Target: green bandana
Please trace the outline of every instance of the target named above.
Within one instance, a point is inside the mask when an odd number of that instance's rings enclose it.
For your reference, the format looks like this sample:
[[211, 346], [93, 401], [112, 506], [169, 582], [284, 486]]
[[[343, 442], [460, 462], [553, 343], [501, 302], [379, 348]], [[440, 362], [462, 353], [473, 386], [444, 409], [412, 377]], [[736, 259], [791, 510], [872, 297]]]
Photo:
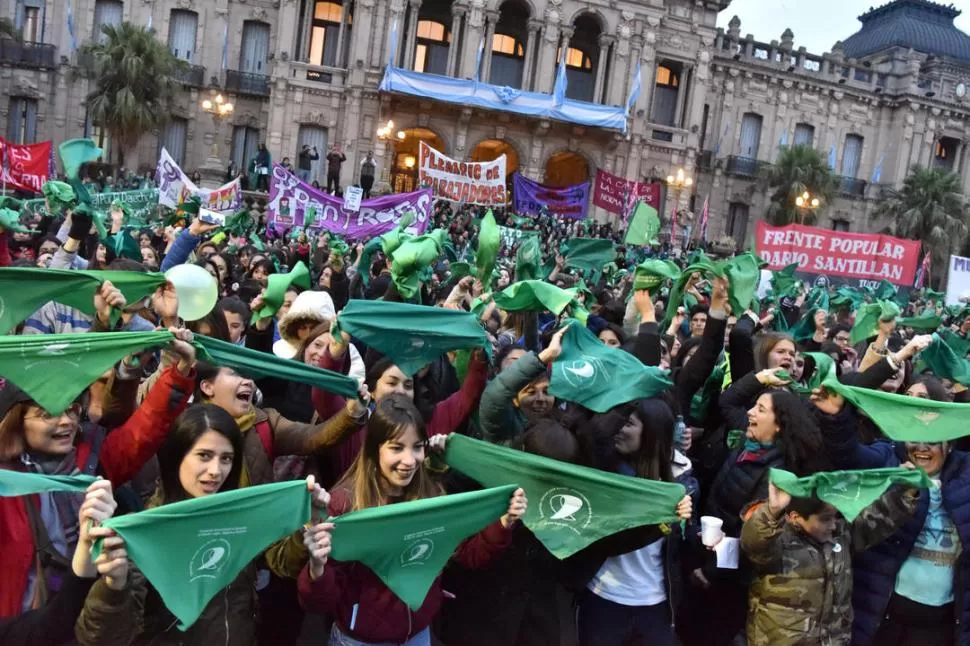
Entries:
[[668, 327], [677, 310], [684, 303], [684, 292], [693, 273], [698, 272], [709, 275], [728, 278], [730, 282], [728, 290], [729, 301], [734, 315], [739, 316], [751, 308], [760, 278], [760, 261], [750, 252], [715, 263], [710, 260], [702, 251], [698, 251], [694, 260], [687, 266], [674, 283], [662, 328]]
[[[123, 538], [128, 555], [158, 592], [166, 606], [180, 621], [179, 628], [184, 631], [196, 621], [212, 598], [231, 583], [241, 571], [269, 545], [299, 529], [310, 520], [310, 500], [305, 481], [299, 480], [250, 487], [172, 503], [137, 513], [112, 518], [102, 523]], [[92, 551], [92, 559], [102, 552], [100, 538]]]
[[0, 230], [22, 233], [27, 233], [31, 231], [21, 223], [19, 219], [19, 212], [5, 208], [0, 208]]
[[496, 306], [508, 312], [531, 311], [539, 312], [547, 310], [557, 316], [561, 315], [566, 308], [571, 306], [579, 320], [584, 321], [589, 314], [578, 302], [573, 294], [556, 286], [541, 280], [531, 280], [514, 283], [502, 291], [494, 295]]
[[244, 208], [227, 217], [223, 229], [226, 232], [235, 237], [244, 237], [256, 228], [256, 223], [250, 214], [248, 208]]
[[194, 344], [204, 359], [219, 366], [231, 368], [243, 375], [255, 379], [273, 377], [287, 381], [307, 384], [325, 391], [349, 398], [358, 398], [356, 379], [291, 359], [284, 359], [271, 354], [200, 335], [195, 335]]
[[77, 198], [73, 188], [69, 184], [54, 180], [50, 180], [43, 185], [42, 192], [53, 211], [59, 211], [76, 203]]
[[[801, 342], [813, 338], [816, 330], [815, 321], [815, 316], [820, 308], [811, 306], [799, 320], [788, 332], [796, 342]], [[779, 310], [776, 319], [780, 318], [784, 320], [784, 314]]]
[[444, 230], [438, 229], [428, 234], [405, 240], [392, 254], [391, 278], [398, 293], [406, 300], [414, 299], [418, 294], [420, 286], [422, 271], [433, 263], [441, 253], [441, 248], [446, 234]]
[[809, 387], [823, 386], [842, 395], [849, 402], [865, 413], [890, 439], [900, 442], [926, 442], [933, 443], [950, 441], [970, 434], [966, 421], [970, 418], [970, 404], [962, 404], [929, 400], [845, 385], [837, 380], [833, 361], [829, 356], [816, 353], [809, 353], [816, 365]]
[[108, 234], [106, 224], [107, 217], [105, 213], [92, 207], [88, 202], [83, 202], [72, 209], [74, 214], [84, 214], [90, 216], [97, 232], [98, 237], [103, 240], [108, 239]]
[[305, 290], [310, 289], [310, 278], [308, 269], [302, 261], [297, 261], [296, 265], [286, 274], [273, 274], [269, 276], [266, 289], [263, 295], [263, 305], [259, 310], [253, 313], [251, 323], [273, 316], [283, 304], [286, 292], [294, 283]]
[[405, 229], [413, 222], [414, 216], [413, 212], [409, 212], [400, 219], [397, 226], [393, 229], [379, 238], [381, 241], [380, 247], [386, 257], [390, 257], [393, 253], [403, 242], [411, 237], [410, 234], [405, 233]]
[[[166, 283], [166, 278], [162, 273], [118, 271], [70, 270], [23, 268], [0, 268], [0, 334], [7, 333], [49, 301], [54, 301], [77, 309], [90, 316], [95, 316], [94, 296], [103, 282], [109, 281], [122, 292], [129, 306], [150, 295], [159, 287]], [[113, 324], [121, 314], [117, 311], [112, 317]], [[30, 285], [28, 290], [23, 285]]]
[[476, 252], [477, 277], [486, 290], [491, 283], [492, 272], [495, 266], [501, 241], [498, 226], [490, 208], [482, 222], [479, 232], [477, 254]]
[[857, 310], [856, 318], [850, 334], [850, 342], [854, 345], [877, 334], [878, 330], [878, 323], [881, 321], [885, 322], [894, 320], [900, 313], [900, 309], [895, 302], [887, 300], [880, 301], [863, 305]]
[[599, 275], [607, 264], [616, 260], [616, 254], [613, 241], [608, 239], [592, 238], [570, 238], [561, 246], [566, 266], [575, 268], [585, 272], [591, 272], [594, 281], [598, 280]]
[[338, 329], [347, 333], [390, 358], [404, 374], [411, 375], [446, 352], [459, 349], [490, 348], [486, 335], [475, 314], [441, 308], [392, 302], [356, 300], [351, 300], [337, 318]]
[[656, 235], [660, 232], [661, 225], [657, 210], [643, 202], [638, 203], [629, 223], [623, 244], [644, 246], [657, 244]]
[[965, 386], [970, 386], [970, 360], [961, 357], [937, 334], [933, 334], [933, 342], [920, 353], [920, 358], [923, 362], [936, 376], [947, 379]]
[[874, 292], [874, 296], [876, 300], [895, 300], [897, 294], [897, 290], [895, 286], [887, 280], [882, 279]]
[[970, 352], [970, 339], [965, 338], [948, 329], [943, 329], [938, 332], [941, 339], [961, 358], [966, 358]]
[[562, 400], [578, 403], [596, 412], [605, 412], [618, 405], [656, 395], [673, 386], [664, 370], [656, 367], [647, 366], [630, 353], [606, 346], [582, 325], [571, 323], [562, 339], [562, 354], [552, 365], [552, 372], [548, 393]]
[[58, 147], [58, 152], [63, 164], [65, 176], [69, 178], [77, 178], [82, 165], [97, 160], [102, 156], [103, 152], [91, 138], [79, 138], [63, 141]]
[[457, 261], [459, 262], [451, 262], [449, 265], [450, 274], [449, 278], [451, 282], [455, 283], [465, 277], [474, 275], [474, 271], [468, 262]]
[[838, 307], [843, 307], [847, 306], [851, 309], [856, 309], [863, 301], [863, 293], [857, 289], [849, 287], [841, 287], [836, 290], [836, 295], [830, 299], [831, 305]]
[[465, 493], [368, 508], [333, 518], [332, 549], [331, 557], [337, 561], [362, 563], [378, 576], [412, 611], [421, 608], [430, 588], [462, 541], [498, 520], [508, 509], [509, 499], [517, 487], [513, 485]]
[[141, 250], [138, 242], [125, 230], [122, 230], [117, 233], [108, 235], [103, 241], [106, 247], [112, 251], [116, 257], [122, 257], [142, 262]]
[[625, 530], [641, 526], [677, 522], [676, 506], [685, 495], [685, 489], [681, 485], [619, 475], [563, 462], [453, 434], [448, 438], [445, 460], [448, 465], [487, 487], [515, 483], [525, 490], [530, 500], [523, 522], [553, 555], [561, 559], [571, 556], [598, 540]]
[[936, 314], [932, 308], [928, 308], [923, 313], [918, 316], [912, 317], [901, 317], [897, 319], [897, 327], [906, 327], [925, 332], [931, 332], [942, 326], [942, 318]]
[[779, 300], [787, 296], [794, 296], [794, 290], [796, 289], [797, 281], [794, 275], [799, 266], [799, 263], [793, 263], [781, 270], [772, 272], [771, 283], [771, 287], [773, 292]]
[[0, 336], [0, 377], [5, 377], [28, 394], [35, 403], [49, 413], [56, 415], [62, 413], [86, 388], [125, 356], [150, 348], [164, 345], [174, 338], [169, 331], [157, 332], [132, 332], [86, 333]]
[[6, 469], [0, 469], [0, 497], [7, 497], [20, 496], [48, 492], [61, 492], [84, 493], [89, 486], [98, 479], [93, 476], [84, 475], [70, 476], [56, 476], [22, 472]]
[[850, 522], [854, 521], [862, 511], [871, 505], [882, 496], [891, 485], [895, 483], [914, 488], [928, 488], [934, 485], [923, 471], [904, 468], [882, 468], [878, 469], [822, 472], [806, 477], [799, 478], [793, 473], [773, 467], [770, 471], [770, 480], [777, 487], [795, 497], [808, 498], [814, 494], [821, 500], [833, 506]]
[[525, 236], [520, 243], [516, 253], [515, 276], [515, 281], [536, 280], [546, 277], [541, 272], [541, 257], [538, 236]]
[[633, 286], [633, 290], [647, 289], [652, 293], [668, 279], [673, 280], [680, 276], [680, 269], [674, 262], [667, 260], [651, 259], [642, 263], [636, 267], [634, 275]]

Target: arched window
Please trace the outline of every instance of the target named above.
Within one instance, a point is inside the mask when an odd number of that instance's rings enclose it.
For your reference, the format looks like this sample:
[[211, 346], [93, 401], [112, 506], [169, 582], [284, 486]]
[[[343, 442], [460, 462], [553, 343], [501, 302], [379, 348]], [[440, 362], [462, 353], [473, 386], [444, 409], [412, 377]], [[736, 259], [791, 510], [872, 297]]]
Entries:
[[522, 83], [524, 69], [525, 49], [521, 42], [513, 36], [504, 34], [495, 34], [493, 38], [491, 64], [488, 81], [494, 85], [520, 88]]
[[346, 14], [344, 7], [340, 2], [326, 1], [317, 1], [314, 6], [314, 10], [311, 29], [309, 63], [313, 64], [340, 68], [345, 67], [349, 48], [352, 24], [352, 11], [350, 6], [346, 6]]
[[448, 57], [448, 45], [451, 39], [451, 34], [445, 25], [439, 22], [431, 20], [420, 20], [417, 24], [417, 39], [414, 63], [414, 70], [419, 72], [445, 75]]

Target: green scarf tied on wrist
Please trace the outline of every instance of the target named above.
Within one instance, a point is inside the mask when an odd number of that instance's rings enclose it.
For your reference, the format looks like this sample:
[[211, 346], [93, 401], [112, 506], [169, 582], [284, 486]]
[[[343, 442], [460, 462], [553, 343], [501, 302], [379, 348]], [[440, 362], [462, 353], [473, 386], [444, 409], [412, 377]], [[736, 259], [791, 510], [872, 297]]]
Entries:
[[59, 415], [70, 406], [85, 389], [126, 356], [170, 343], [174, 337], [169, 331], [155, 332], [128, 332], [48, 334], [13, 336], [0, 336], [0, 377], [4, 377], [28, 394], [36, 404], [52, 415]]
[[912, 488], [929, 488], [935, 486], [924, 471], [897, 467], [859, 470], [820, 472], [810, 476], [800, 478], [788, 471], [776, 468], [770, 469], [770, 480], [777, 487], [794, 497], [807, 498], [814, 496], [836, 508], [849, 522], [854, 521], [864, 510], [875, 502], [895, 483]]
[[[6, 334], [49, 301], [53, 301], [75, 308], [90, 316], [96, 315], [94, 296], [104, 282], [109, 281], [122, 292], [129, 307], [153, 294], [157, 288], [166, 284], [165, 274], [150, 272], [82, 270], [70, 270], [9, 267], [0, 269], [0, 334]], [[117, 322], [121, 311], [113, 311], [110, 323]]]

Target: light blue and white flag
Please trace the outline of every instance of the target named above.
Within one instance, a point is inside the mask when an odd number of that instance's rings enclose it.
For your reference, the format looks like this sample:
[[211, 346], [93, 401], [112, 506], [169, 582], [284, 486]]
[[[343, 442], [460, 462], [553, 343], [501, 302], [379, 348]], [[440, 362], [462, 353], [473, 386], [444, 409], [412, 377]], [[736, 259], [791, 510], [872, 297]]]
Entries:
[[874, 169], [871, 179], [871, 183], [876, 184], [880, 182], [881, 178], [882, 168], [886, 153], [884, 152], [880, 157]]
[[830, 148], [828, 159], [828, 164], [830, 168], [834, 170], [837, 164], [837, 155], [836, 146], [833, 144]]
[[476, 64], [474, 76], [474, 80], [476, 83], [480, 81], [481, 73], [482, 62], [485, 45], [484, 36], [479, 45], [476, 56]]
[[388, 43], [388, 52], [387, 67], [394, 67], [394, 64], [397, 52], [398, 32], [398, 24], [396, 19], [391, 28], [391, 31]]
[[562, 49], [553, 94], [555, 105], [562, 105], [565, 99], [567, 87], [566, 62], [566, 48]]
[[69, 33], [71, 50], [73, 52], [78, 49], [76, 35], [75, 23], [71, 0], [67, 0], [66, 16], [68, 32]]
[[224, 35], [222, 51], [222, 70], [228, 70], [229, 48], [229, 20], [227, 15], [225, 26], [224, 24]]
[[626, 114], [629, 115], [633, 109], [641, 93], [641, 63], [638, 59], [637, 63], [634, 78], [632, 82], [630, 91], [626, 106]]

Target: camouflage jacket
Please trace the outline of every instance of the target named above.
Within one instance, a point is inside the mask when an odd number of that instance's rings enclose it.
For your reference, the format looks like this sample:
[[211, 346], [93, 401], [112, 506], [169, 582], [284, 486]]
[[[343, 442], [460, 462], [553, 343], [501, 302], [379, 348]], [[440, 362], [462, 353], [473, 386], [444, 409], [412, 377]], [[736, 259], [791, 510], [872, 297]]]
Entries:
[[852, 588], [851, 551], [860, 552], [889, 537], [915, 510], [919, 491], [894, 487], [866, 509], [850, 524], [840, 517], [832, 542], [820, 544], [786, 521], [785, 515], [775, 519], [764, 503], [745, 521], [741, 536], [742, 548], [753, 566], [755, 577], [750, 586], [747, 637], [749, 646], [847, 646], [851, 643], [852, 614]]

